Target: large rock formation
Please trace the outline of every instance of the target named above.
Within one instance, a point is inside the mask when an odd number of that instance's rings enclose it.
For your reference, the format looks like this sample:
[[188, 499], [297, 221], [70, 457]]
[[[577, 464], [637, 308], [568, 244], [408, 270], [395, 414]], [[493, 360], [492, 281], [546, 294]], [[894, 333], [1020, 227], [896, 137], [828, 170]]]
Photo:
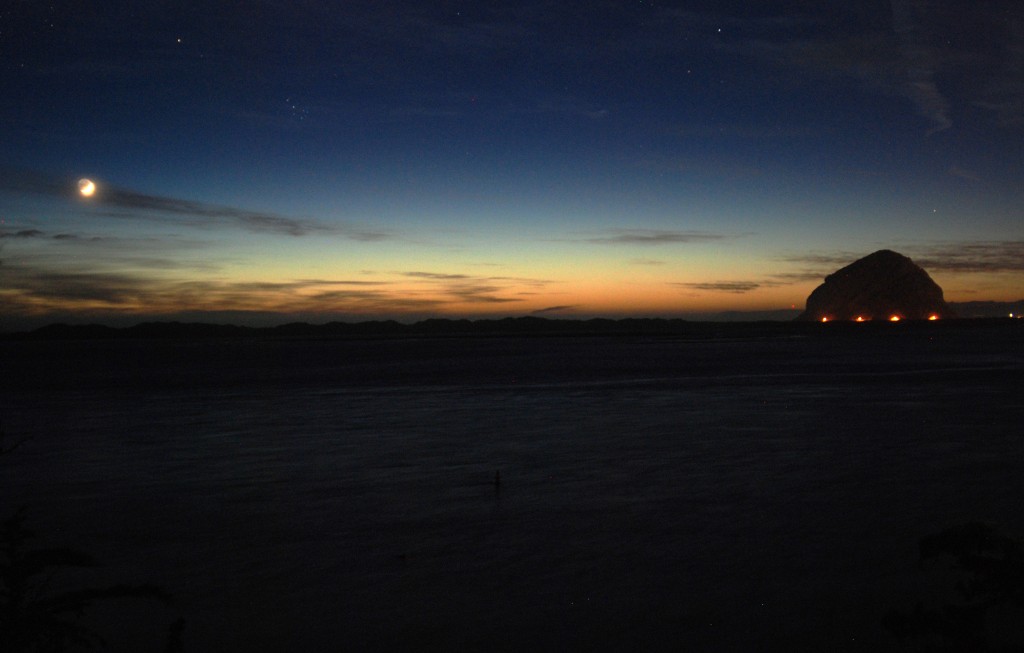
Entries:
[[826, 277], [824, 283], [816, 288], [808, 297], [805, 311], [796, 319], [817, 321], [848, 320], [891, 320], [895, 317], [902, 319], [937, 319], [955, 316], [944, 300], [942, 290], [925, 271], [907, 257], [889, 250], [880, 250], [858, 260]]

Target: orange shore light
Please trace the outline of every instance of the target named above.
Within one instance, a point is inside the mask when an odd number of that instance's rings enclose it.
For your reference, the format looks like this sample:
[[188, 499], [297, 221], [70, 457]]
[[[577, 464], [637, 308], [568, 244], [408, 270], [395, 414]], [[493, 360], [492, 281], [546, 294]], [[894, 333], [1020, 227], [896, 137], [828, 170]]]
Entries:
[[893, 322], [897, 322], [900, 321], [901, 318], [897, 315], [892, 315], [889, 319], [889, 321]]

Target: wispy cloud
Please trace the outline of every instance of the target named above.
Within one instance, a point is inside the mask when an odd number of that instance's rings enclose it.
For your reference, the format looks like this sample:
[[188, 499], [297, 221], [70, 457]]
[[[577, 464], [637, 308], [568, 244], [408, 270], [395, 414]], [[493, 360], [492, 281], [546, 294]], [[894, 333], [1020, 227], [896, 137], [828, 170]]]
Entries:
[[558, 306], [553, 306], [535, 310], [530, 314], [535, 315], [540, 315], [565, 312], [574, 310], [579, 307], [575, 305], [562, 305]]
[[[206, 246], [203, 242], [171, 236], [130, 237], [90, 234], [60, 231], [56, 233], [35, 228], [0, 231], [0, 241], [7, 241], [13, 245], [8, 252], [10, 259], [23, 262], [32, 261], [38, 266], [58, 270], [66, 269], [71, 260], [83, 265], [89, 260], [93, 272], [106, 272], [114, 270], [160, 269], [165, 270], [201, 270], [207, 272], [218, 270], [221, 266], [200, 254]], [[12, 248], [15, 240], [22, 241], [16, 250]]]
[[669, 156], [653, 154], [647, 154], [630, 161], [630, 165], [659, 174], [666, 173], [698, 178], [710, 178], [740, 180], [761, 178], [765, 175], [765, 170], [757, 165], [725, 155], [711, 153], [705, 156], [673, 155]]
[[753, 141], [790, 141], [794, 139], [817, 137], [822, 136], [822, 128], [805, 125], [775, 125], [767, 126], [738, 123], [718, 122], [720, 123], [684, 123], [670, 127], [667, 131], [670, 135], [696, 140], [714, 140], [723, 139]]
[[756, 290], [765, 284], [753, 281], [717, 281], [715, 282], [674, 283], [670, 285], [693, 290], [716, 292], [735, 294], [744, 294]]
[[827, 269], [833, 272], [835, 268], [845, 266], [862, 257], [871, 252], [852, 253], [850, 252], [834, 252], [832, 253], [809, 253], [784, 257], [782, 260], [789, 263], [802, 264], [812, 266], [817, 269]]
[[44, 232], [37, 229], [24, 229], [16, 231], [0, 231], [0, 239], [13, 239], [38, 238], [44, 236]]
[[930, 120], [933, 126], [929, 133], [941, 131], [953, 126], [949, 114], [949, 102], [939, 89], [936, 82], [937, 69], [942, 60], [941, 51], [933, 44], [936, 26], [922, 16], [927, 5], [911, 0], [891, 0], [893, 26], [903, 57], [906, 95], [915, 103], [920, 114]]
[[136, 275], [79, 271], [57, 272], [28, 265], [5, 263], [0, 269], [0, 275], [6, 291], [6, 300], [13, 302], [15, 297], [27, 307], [43, 307], [53, 305], [101, 304], [117, 307], [136, 301], [146, 294], [151, 284], [144, 278]]
[[951, 166], [947, 171], [949, 175], [974, 182], [980, 182], [981, 180], [980, 176], [976, 173], [970, 170], [957, 166]]
[[461, 284], [448, 289], [449, 294], [466, 302], [491, 304], [517, 302], [522, 301], [520, 297], [507, 297], [497, 294], [506, 289], [498, 285], [478, 284]]
[[545, 279], [508, 276], [477, 276], [459, 273], [419, 271], [380, 273], [370, 278], [297, 278], [278, 280], [234, 280], [207, 274], [203, 279], [174, 275], [174, 265], [162, 265], [160, 261], [116, 262], [112, 269], [106, 270], [66, 263], [56, 267], [50, 258], [23, 257], [16, 261], [0, 265], [0, 314], [25, 315], [117, 312], [123, 314], [174, 314], [191, 311], [257, 311], [300, 315], [389, 315], [434, 313], [462, 309], [469, 305], [502, 305], [523, 302], [530, 292], [544, 287], [550, 282]]
[[994, 242], [968, 243], [930, 247], [914, 253], [914, 262], [929, 271], [965, 273], [987, 273], [1024, 272], [1024, 241], [998, 241]]
[[[95, 209], [94, 214], [112, 217], [162, 221], [170, 219], [180, 224], [196, 227], [233, 226], [252, 232], [301, 236], [313, 234], [333, 235], [359, 241], [378, 241], [393, 238], [392, 233], [308, 218], [296, 218], [273, 212], [260, 211], [179, 198], [143, 193], [100, 183], [95, 196], [81, 200]], [[0, 190], [47, 195], [69, 199], [76, 196], [75, 184], [70, 180], [34, 171], [20, 169], [0, 168]]]
[[735, 44], [736, 48], [746, 47], [748, 55], [778, 63], [782, 72], [797, 70], [820, 77], [844, 76], [856, 80], [868, 91], [907, 99], [930, 124], [929, 134], [947, 129], [952, 125], [949, 102], [936, 83], [939, 69], [946, 63], [943, 52], [920, 41], [918, 32], [913, 29], [912, 18], [899, 18], [905, 22], [895, 24], [889, 29], [872, 29], [839, 38], [812, 36], [799, 39], [751, 41], [745, 44]]
[[828, 273], [815, 270], [804, 270], [804, 271], [773, 273], [769, 277], [775, 285], [785, 285], [798, 284], [813, 281], [822, 281]]
[[473, 278], [468, 275], [462, 274], [457, 274], [439, 273], [416, 271], [408, 271], [406, 272], [400, 272], [401, 276], [437, 280], [461, 280]]
[[339, 279], [297, 279], [278, 282], [231, 281], [220, 279], [185, 279], [153, 274], [146, 270], [123, 272], [98, 272], [71, 265], [58, 272], [44, 263], [4, 263], [0, 268], [0, 285], [6, 291], [0, 295], [0, 312], [15, 315], [78, 312], [116, 311], [121, 313], [174, 314], [184, 311], [270, 311], [283, 314], [366, 314], [379, 313], [400, 314], [405, 312], [431, 310], [452, 303], [452, 298], [426, 292], [421, 294], [409, 293], [406, 288], [387, 281]]
[[[724, 280], [693, 282], [673, 282], [669, 285], [691, 291], [696, 291], [731, 294], [744, 294], [768, 288], [774, 288], [814, 282], [820, 283], [828, 274], [835, 270], [833, 266], [827, 270], [815, 268], [796, 271], [770, 273], [756, 279], [736, 280]], [[848, 264], [849, 260], [842, 264]]]
[[861, 3], [804, 3], [799, 7], [759, 8], [759, 16], [737, 15], [727, 4], [699, 11], [663, 9], [637, 47], [682, 53], [698, 44], [708, 44], [708, 35], [722, 34], [711, 46], [724, 56], [745, 58], [756, 63], [769, 63], [775, 68], [762, 77], [770, 83], [805, 83], [809, 79], [841, 76], [858, 81], [866, 91], [904, 98], [927, 123], [926, 133], [931, 134], [951, 128], [954, 116], [971, 105], [993, 112], [1002, 124], [1024, 124], [1024, 5], [1001, 1], [980, 10], [956, 0], [891, 0], [889, 21], [879, 21], [878, 6]]
[[521, 296], [523, 288], [538, 288], [548, 285], [549, 281], [542, 279], [502, 276], [478, 276], [461, 273], [449, 273], [422, 271], [407, 271], [397, 273], [404, 277], [421, 280], [425, 283], [431, 283], [435, 293], [451, 297], [461, 302], [481, 304], [498, 304], [524, 301]]
[[683, 231], [640, 229], [615, 229], [604, 235], [586, 238], [584, 242], [612, 245], [664, 245], [669, 244], [710, 242], [726, 239], [725, 235], [699, 231]]
[[[1024, 241], [970, 241], [955, 242], [932, 245], [917, 245], [897, 246], [898, 250], [910, 257], [917, 265], [930, 272], [981, 273], [1024, 272]], [[869, 253], [836, 252], [832, 253], [814, 253], [784, 258], [787, 262], [805, 264], [820, 272], [823, 276], [849, 264]]]
[[53, 175], [48, 175], [34, 170], [0, 165], [0, 191], [7, 191], [15, 193], [28, 193], [66, 197], [72, 197], [74, 193], [74, 184], [72, 180]]
[[192, 226], [215, 226], [227, 224], [241, 227], [249, 231], [300, 236], [311, 234], [325, 234], [343, 236], [350, 239], [364, 241], [377, 241], [386, 239], [390, 236], [384, 232], [357, 229], [350, 226], [331, 224], [316, 220], [294, 218], [270, 212], [265, 212], [175, 198], [147, 194], [116, 188], [106, 188], [97, 193], [96, 202], [103, 206], [148, 214], [152, 213], [182, 217]]

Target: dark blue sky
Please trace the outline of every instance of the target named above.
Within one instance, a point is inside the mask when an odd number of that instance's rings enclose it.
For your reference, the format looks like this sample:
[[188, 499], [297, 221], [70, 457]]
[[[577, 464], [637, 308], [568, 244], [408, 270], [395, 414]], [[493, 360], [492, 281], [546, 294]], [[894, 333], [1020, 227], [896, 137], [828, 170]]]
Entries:
[[[231, 312], [330, 317], [505, 314], [664, 315], [726, 309], [798, 307], [824, 274], [877, 248], [896, 248], [927, 268], [952, 299], [1019, 299], [1023, 277], [1024, 4], [1008, 1], [903, 0], [896, 2], [104, 2], [15, 2], [0, 10], [1, 201], [0, 300], [7, 315], [106, 317]], [[86, 176], [100, 188], [93, 198], [75, 197], [76, 181]]]

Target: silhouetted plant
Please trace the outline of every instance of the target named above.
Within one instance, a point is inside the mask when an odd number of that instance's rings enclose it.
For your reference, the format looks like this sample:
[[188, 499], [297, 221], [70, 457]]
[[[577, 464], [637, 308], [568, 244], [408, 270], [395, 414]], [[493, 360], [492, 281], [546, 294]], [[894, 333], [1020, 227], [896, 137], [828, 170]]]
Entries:
[[[926, 651], [966, 651], [977, 652], [1003, 650], [990, 641], [989, 616], [994, 608], [1024, 608], [1024, 546], [1019, 542], [985, 524], [974, 522], [953, 527], [920, 540], [920, 558], [922, 562], [944, 558], [952, 561], [952, 568], [962, 573], [954, 588], [958, 600], [936, 607], [926, 607], [920, 602], [911, 612], [891, 611], [883, 617], [883, 626], [900, 639], [912, 639], [921, 643]], [[1023, 650], [1018, 646], [1009, 650]], [[1018, 627], [1024, 630], [1024, 622]]]
[[26, 511], [23, 507], [0, 526], [0, 596], [0, 650], [12, 652], [23, 651], [56, 652], [65, 650], [70, 646], [91, 647], [104, 644], [102, 637], [82, 622], [85, 612], [95, 601], [128, 598], [156, 599], [167, 602], [170, 596], [153, 585], [117, 585], [101, 588], [88, 588], [47, 594], [48, 571], [52, 569], [94, 567], [96, 562], [87, 554], [68, 548], [30, 549], [25, 544], [35, 535], [24, 526]]
[[5, 432], [2, 423], [0, 423], [0, 456], [8, 454], [16, 449], [26, 441], [23, 439], [11, 445], [7, 445], [5, 441]]
[[[102, 637], [84, 622], [86, 610], [97, 601], [116, 599], [155, 599], [165, 603], [170, 601], [169, 595], [154, 585], [120, 585], [51, 592], [49, 586], [52, 570], [93, 567], [97, 564], [90, 555], [68, 548], [28, 548], [28, 542], [36, 535], [25, 526], [27, 509], [22, 507], [0, 525], [0, 653], [58, 653], [77, 647], [92, 648], [105, 643]], [[166, 652], [181, 651], [181, 633], [184, 622], [181, 618], [170, 627]], [[0, 455], [8, 454], [22, 442], [5, 448], [3, 431], [0, 425]]]

